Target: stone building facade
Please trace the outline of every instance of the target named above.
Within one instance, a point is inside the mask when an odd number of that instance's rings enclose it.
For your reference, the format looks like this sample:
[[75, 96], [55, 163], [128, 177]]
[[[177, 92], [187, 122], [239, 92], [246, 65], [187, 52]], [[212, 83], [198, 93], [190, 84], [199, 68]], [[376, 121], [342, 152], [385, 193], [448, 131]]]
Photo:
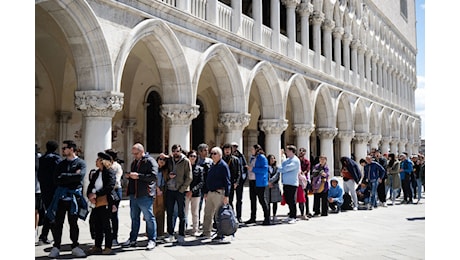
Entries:
[[326, 154], [330, 168], [338, 170], [340, 156], [354, 156], [357, 160], [364, 157], [372, 147], [383, 151], [417, 153], [420, 145], [421, 121], [415, 112], [416, 64], [415, 0], [407, 0], [136, 0], [35, 0], [35, 17], [36, 140], [43, 151], [47, 140], [76, 140], [83, 156], [91, 168], [98, 151], [110, 148], [120, 151], [120, 158], [131, 162], [130, 147], [136, 142], [142, 142], [151, 154], [170, 151], [171, 144], [180, 144], [186, 149], [195, 149], [199, 143], [206, 142], [211, 146], [236, 141], [247, 155], [251, 146], [259, 142], [267, 153], [279, 157], [281, 148], [288, 144], [304, 147], [314, 155]]

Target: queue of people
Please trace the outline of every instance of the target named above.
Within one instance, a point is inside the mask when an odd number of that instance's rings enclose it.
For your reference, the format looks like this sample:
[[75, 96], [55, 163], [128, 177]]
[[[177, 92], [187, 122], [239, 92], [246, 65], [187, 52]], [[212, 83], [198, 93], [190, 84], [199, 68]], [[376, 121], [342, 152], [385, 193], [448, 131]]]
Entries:
[[[186, 236], [192, 236], [198, 239], [211, 239], [215, 242], [222, 242], [226, 238], [216, 230], [213, 239], [211, 234], [216, 228], [216, 214], [223, 205], [229, 204], [234, 209], [238, 224], [248, 226], [254, 224], [267, 226], [279, 223], [277, 216], [278, 203], [289, 206], [289, 214], [282, 222], [290, 224], [320, 216], [341, 212], [346, 203], [352, 210], [365, 209], [370, 210], [379, 206], [387, 207], [386, 198], [395, 206], [395, 200], [403, 193], [404, 199], [401, 203], [414, 203], [413, 199], [420, 201], [424, 177], [424, 157], [420, 155], [407, 158], [407, 154], [380, 154], [379, 150], [374, 150], [359, 162], [361, 166], [349, 157], [342, 157], [340, 174], [343, 179], [343, 186], [339, 184], [339, 179], [329, 172], [326, 156], [320, 155], [317, 163], [312, 163], [306, 156], [306, 148], [286, 145], [283, 162], [278, 166], [274, 154], [266, 155], [259, 143], [252, 146], [248, 163], [235, 142], [211, 148], [206, 144], [200, 144], [196, 150], [184, 151], [179, 143], [171, 146], [171, 154], [164, 152], [154, 159], [139, 142], [133, 145], [131, 151], [133, 159], [130, 165], [130, 171], [124, 174], [115, 150], [107, 149], [98, 153], [95, 168], [89, 172], [89, 183], [86, 194], [87, 200], [83, 197], [83, 180], [88, 168], [85, 161], [77, 156], [76, 144], [71, 140], [63, 141], [63, 159], [56, 151], [59, 145], [54, 141], [48, 141], [46, 154], [37, 159], [36, 180], [42, 186], [40, 202], [46, 213], [38, 244], [54, 244], [48, 256], [53, 259], [59, 257], [63, 224], [66, 215], [69, 222], [73, 257], [83, 257], [90, 254], [114, 254], [112, 246], [137, 247], [141, 219], [145, 221], [147, 241], [146, 250], [153, 250], [160, 238], [166, 243], [184, 244]], [[129, 198], [131, 225], [127, 241], [118, 243], [118, 210], [122, 195], [122, 177], [127, 181], [126, 194]], [[79, 233], [78, 219], [85, 220], [90, 213], [90, 231], [95, 244], [85, 251], [78, 244]], [[243, 187], [248, 178], [250, 204], [249, 221], [242, 221]], [[264, 219], [258, 223], [256, 218], [257, 202], [262, 207]], [[309, 209], [309, 195], [313, 195], [313, 213]], [[48, 238], [51, 229], [54, 241]], [[176, 233], [176, 218], [180, 223]], [[38, 208], [36, 195], [36, 213]], [[300, 216], [296, 213], [299, 207]]]

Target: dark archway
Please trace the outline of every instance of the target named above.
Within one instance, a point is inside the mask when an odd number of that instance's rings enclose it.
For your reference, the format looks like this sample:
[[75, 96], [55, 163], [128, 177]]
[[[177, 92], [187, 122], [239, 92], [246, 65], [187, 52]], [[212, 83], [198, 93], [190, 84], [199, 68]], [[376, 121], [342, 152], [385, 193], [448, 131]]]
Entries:
[[148, 105], [147, 108], [147, 115], [146, 120], [147, 132], [146, 130], [147, 142], [146, 150], [150, 153], [159, 153], [164, 152], [162, 147], [163, 133], [163, 119], [161, 115], [161, 109], [162, 102], [161, 97], [157, 91], [153, 91], [149, 93], [147, 100]]
[[192, 128], [191, 132], [192, 140], [191, 149], [195, 149], [196, 150], [198, 145], [202, 143], [205, 143], [205, 121], [204, 123], [205, 118], [205, 114], [203, 102], [199, 99], [198, 100], [197, 98], [196, 103], [199, 107], [199, 114], [196, 118], [192, 120]]

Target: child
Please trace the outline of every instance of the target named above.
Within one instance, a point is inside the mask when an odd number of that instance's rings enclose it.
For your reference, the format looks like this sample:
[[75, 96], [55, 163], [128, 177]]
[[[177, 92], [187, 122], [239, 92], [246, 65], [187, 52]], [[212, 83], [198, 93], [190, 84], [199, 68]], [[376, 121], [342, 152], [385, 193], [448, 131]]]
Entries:
[[330, 182], [331, 186], [328, 191], [328, 198], [329, 206], [331, 210], [331, 213], [338, 213], [341, 211], [341, 207], [344, 201], [343, 198], [343, 188], [338, 184], [338, 180], [337, 177], [333, 177]]
[[370, 203], [369, 205], [370, 199], [370, 188], [367, 181], [365, 180], [363, 180], [356, 190], [358, 199], [358, 201], [363, 202], [366, 208], [366, 209], [370, 209]]

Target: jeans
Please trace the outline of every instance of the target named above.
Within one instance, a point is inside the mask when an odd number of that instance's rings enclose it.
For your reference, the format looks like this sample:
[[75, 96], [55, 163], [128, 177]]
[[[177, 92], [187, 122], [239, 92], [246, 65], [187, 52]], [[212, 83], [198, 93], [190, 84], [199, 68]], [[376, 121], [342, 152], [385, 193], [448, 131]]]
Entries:
[[60, 249], [62, 238], [62, 232], [65, 218], [67, 213], [67, 218], [70, 230], [70, 238], [72, 242], [71, 249], [79, 246], [78, 240], [79, 236], [78, 215], [70, 214], [71, 206], [71, 201], [66, 201], [60, 200], [58, 203], [58, 208], [56, 214], [55, 223], [51, 224], [51, 230], [53, 235], [54, 241], [53, 247]]
[[371, 193], [370, 200], [371, 206], [376, 207], [377, 207], [377, 190], [379, 183], [378, 184], [378, 179], [374, 180], [370, 180], [371, 188]]
[[417, 191], [418, 195], [417, 199], [420, 200], [421, 198], [422, 188], [421, 190], [422, 186], [422, 182], [420, 178], [418, 178], [417, 180], [416, 178], [417, 186]]
[[135, 242], [138, 236], [140, 227], [140, 213], [142, 213], [146, 222], [146, 225], [148, 240], [156, 241], [157, 235], [157, 230], [156, 221], [155, 217], [153, 213], [153, 205], [154, 199], [149, 196], [144, 196], [136, 198], [132, 193], [130, 196], [130, 210], [131, 224], [130, 241]]
[[185, 236], [185, 227], [186, 223], [185, 212], [185, 193], [177, 191], [167, 190], [166, 193], [166, 202], [167, 216], [166, 214], [167, 220], [167, 231], [169, 235], [173, 235], [174, 233], [175, 226], [173, 225], [174, 221], [173, 222], [174, 216], [174, 207], [176, 203], [178, 208], [179, 226], [179, 236]]

